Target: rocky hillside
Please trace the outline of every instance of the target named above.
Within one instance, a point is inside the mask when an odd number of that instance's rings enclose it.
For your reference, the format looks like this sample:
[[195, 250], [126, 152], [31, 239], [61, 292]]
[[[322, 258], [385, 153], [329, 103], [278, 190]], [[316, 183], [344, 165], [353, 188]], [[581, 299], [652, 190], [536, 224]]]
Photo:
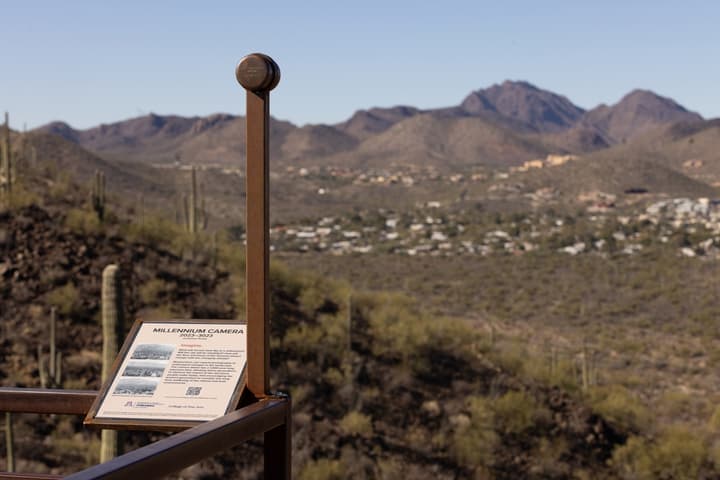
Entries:
[[475, 91], [463, 100], [460, 107], [463, 111], [475, 116], [499, 116], [513, 120], [525, 125], [528, 129], [540, 132], [555, 132], [565, 130], [576, 124], [585, 112], [566, 98], [538, 88], [526, 82], [515, 82], [507, 81], [500, 85], [494, 85], [486, 89]]
[[622, 143], [660, 126], [684, 122], [688, 123], [703, 121], [702, 117], [696, 113], [689, 111], [671, 99], [663, 97], [646, 90], [635, 90], [625, 96], [617, 103], [611, 106], [601, 105], [587, 112], [582, 118], [581, 122], [584, 127], [590, 127], [601, 131], [611, 143]]
[[[294, 467], [299, 479], [370, 478], [397, 478], [402, 472], [416, 478], [477, 478], [477, 474], [499, 478], [567, 478], [570, 472], [587, 471], [597, 478], [610, 473], [607, 461], [628, 436], [627, 427], [602, 419], [574, 389], [527, 374], [522, 361], [464, 320], [433, 318], [423, 314], [410, 300], [399, 295], [353, 292], [348, 286], [274, 265], [272, 271], [273, 309], [273, 385], [294, 395]], [[160, 221], [135, 226], [112, 218], [101, 225], [81, 202], [84, 193], [58, 202], [45, 197], [43, 208], [33, 204], [0, 212], [0, 323], [2, 327], [0, 381], [5, 386], [39, 386], [38, 349], [46, 353], [46, 333], [50, 307], [59, 311], [59, 347], [63, 355], [63, 387], [68, 388], [99, 388], [101, 336], [98, 320], [101, 271], [109, 263], [119, 264], [123, 272], [126, 317], [235, 318], [242, 303], [243, 263], [240, 245], [221, 242], [211, 250]], [[16, 418], [17, 466], [22, 471], [69, 472], [96, 461], [97, 435], [84, 430], [77, 418], [24, 416]], [[184, 471], [182, 478], [258, 478], [258, 448], [253, 443]], [[137, 435], [128, 439], [128, 449], [151, 440], [155, 436]]]
[[[472, 165], [497, 166], [518, 165], [530, 158], [553, 153], [585, 153], [632, 140], [656, 128], [679, 122], [696, 122], [702, 120], [700, 116], [687, 110], [672, 100], [647, 91], [636, 90], [611, 106], [602, 105], [586, 112], [565, 97], [521, 81], [507, 81], [471, 93], [458, 105], [439, 109], [423, 110], [408, 106], [362, 110], [355, 113], [346, 121], [335, 125], [308, 125], [301, 127], [278, 120], [272, 120], [271, 148], [275, 165], [331, 165], [349, 167], [377, 166], [391, 162], [404, 165], [432, 165], [443, 168]], [[244, 118], [226, 114], [187, 118], [152, 114], [81, 131], [61, 122], [52, 123], [37, 130], [60, 136], [106, 158], [147, 163], [217, 164], [227, 166], [241, 164], [244, 159]], [[428, 136], [426, 123], [431, 123], [434, 132], [454, 131], [460, 122], [462, 133], [451, 139], [451, 151], [437, 144], [436, 135]], [[405, 144], [413, 148], [405, 152]]]

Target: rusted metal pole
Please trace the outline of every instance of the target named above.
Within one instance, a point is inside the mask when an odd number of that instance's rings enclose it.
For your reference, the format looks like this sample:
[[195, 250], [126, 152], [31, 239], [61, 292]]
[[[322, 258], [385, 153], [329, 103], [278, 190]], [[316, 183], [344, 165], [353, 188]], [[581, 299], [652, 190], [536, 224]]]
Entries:
[[[237, 80], [247, 91], [246, 134], [246, 288], [246, 317], [248, 328], [247, 350], [248, 354], [248, 388], [258, 399], [267, 396], [270, 390], [269, 379], [270, 358], [269, 353], [270, 313], [269, 256], [270, 247], [269, 218], [269, 93], [280, 81], [280, 68], [269, 56], [261, 54], [251, 54], [241, 60], [236, 69]], [[291, 413], [288, 405], [284, 423], [264, 433], [264, 458], [265, 478], [273, 480], [289, 480], [291, 476]]]
[[246, 136], [246, 240], [246, 319], [248, 327], [247, 347], [248, 361], [248, 388], [258, 398], [262, 398], [269, 394], [269, 332], [270, 328], [269, 247], [269, 93], [280, 81], [280, 70], [276, 63], [268, 56], [256, 53], [244, 57], [239, 63], [236, 69], [237, 80], [247, 91]]

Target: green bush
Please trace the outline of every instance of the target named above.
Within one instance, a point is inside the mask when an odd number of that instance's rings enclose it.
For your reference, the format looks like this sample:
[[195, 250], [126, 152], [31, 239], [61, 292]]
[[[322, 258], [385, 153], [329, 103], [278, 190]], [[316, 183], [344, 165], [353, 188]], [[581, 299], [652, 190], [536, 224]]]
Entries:
[[134, 223], [127, 225], [126, 230], [127, 237], [132, 240], [148, 244], [156, 248], [160, 247], [170, 249], [175, 252], [180, 252], [185, 248], [191, 246], [192, 236], [186, 233], [182, 227], [169, 220], [155, 216], [151, 216], [141, 223]]
[[293, 298], [297, 298], [302, 291], [303, 285], [296, 273], [289, 270], [284, 264], [275, 261], [271, 261], [270, 266], [270, 282], [272, 290], [283, 291]]
[[139, 291], [140, 297], [146, 305], [156, 305], [160, 303], [159, 299], [170, 291], [172, 286], [160, 279], [151, 279], [140, 287]]
[[494, 461], [494, 452], [500, 441], [494, 429], [494, 413], [488, 400], [482, 397], [469, 397], [466, 402], [469, 415], [469, 422], [457, 425], [453, 434], [450, 452], [458, 462], [464, 465], [475, 468], [483, 466], [490, 466]]
[[95, 213], [90, 211], [76, 208], [68, 211], [65, 220], [65, 225], [72, 231], [83, 234], [94, 234], [99, 232], [101, 228], [101, 224], [100, 221]]
[[501, 348], [497, 348], [488, 353], [488, 358], [504, 371], [510, 374], [515, 375], [526, 373], [526, 364], [529, 354], [525, 346], [519, 343], [512, 343]]
[[426, 320], [419, 315], [409, 310], [404, 305], [388, 304], [383, 304], [373, 310], [369, 317], [369, 322], [373, 340], [372, 349], [374, 354], [380, 356], [398, 356], [406, 365], [413, 356], [420, 354], [420, 347], [428, 343], [431, 337]]
[[541, 419], [547, 416], [547, 411], [543, 408], [539, 407], [535, 399], [523, 392], [510, 391], [492, 402], [491, 407], [494, 413], [495, 423], [496, 428], [506, 433], [520, 433], [526, 430], [535, 424], [537, 420]]
[[475, 354], [480, 348], [483, 338], [477, 327], [471, 325], [467, 319], [444, 317], [437, 318], [428, 320], [426, 324], [428, 331], [428, 335], [434, 348], [447, 352], [452, 352], [457, 355], [465, 357]]
[[551, 369], [550, 361], [553, 361], [549, 358], [536, 355], [531, 356], [529, 351], [522, 366], [522, 372], [529, 377], [550, 386], [559, 386], [566, 390], [573, 391], [578, 389], [578, 380], [575, 373], [575, 366], [572, 360], [565, 358], [559, 358], [555, 366]]
[[221, 237], [218, 242], [218, 260], [223, 269], [227, 270], [232, 273], [242, 275], [244, 276], [245, 272], [246, 264], [245, 248], [243, 243], [226, 241]]
[[640, 437], [631, 437], [626, 444], [616, 449], [612, 457], [612, 465], [622, 478], [636, 480], [666, 479], [681, 480], [693, 480], [697, 479], [709, 453], [704, 440], [696, 431], [684, 426], [673, 426], [662, 433], [654, 444]]
[[368, 436], [372, 434], [373, 430], [371, 417], [358, 411], [350, 411], [340, 422], [340, 427], [347, 435]]
[[71, 316], [77, 313], [80, 307], [80, 295], [76, 287], [72, 283], [68, 283], [65, 285], [53, 290], [47, 294], [46, 299], [49, 304], [56, 307], [58, 312], [62, 315]]
[[40, 197], [32, 191], [27, 189], [22, 182], [18, 182], [16, 181], [13, 186], [12, 194], [8, 201], [4, 198], [0, 198], [0, 206], [10, 209], [19, 209], [30, 205], [39, 203]]
[[323, 330], [320, 326], [307, 323], [301, 323], [288, 329], [283, 340], [285, 348], [296, 353], [298, 356], [304, 356], [316, 353], [317, 350], [324, 340], [324, 334]]
[[313, 315], [324, 306], [328, 301], [339, 309], [342, 308], [346, 313], [351, 290], [345, 283], [337, 281], [331, 281], [326, 278], [311, 274], [305, 273], [298, 276], [302, 286], [298, 299], [299, 303], [303, 311], [308, 315]]
[[715, 409], [708, 423], [708, 426], [712, 432], [716, 433], [720, 433], [720, 405], [715, 408]]
[[625, 429], [629, 429], [637, 432], [645, 430], [651, 424], [651, 417], [650, 413], [644, 405], [629, 391], [623, 387], [619, 386], [611, 386], [602, 388], [595, 389], [592, 393], [590, 401], [594, 411], [615, 425]]
[[310, 462], [301, 469], [298, 478], [300, 480], [345, 480], [346, 476], [346, 468], [340, 460], [320, 459]]

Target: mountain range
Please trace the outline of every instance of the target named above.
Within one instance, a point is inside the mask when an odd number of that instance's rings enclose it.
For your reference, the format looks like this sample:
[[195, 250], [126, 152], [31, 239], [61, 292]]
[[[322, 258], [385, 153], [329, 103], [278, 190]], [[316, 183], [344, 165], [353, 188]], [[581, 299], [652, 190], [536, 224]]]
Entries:
[[[408, 106], [359, 110], [346, 121], [331, 125], [320, 124], [297, 126], [289, 122], [271, 119], [271, 154], [274, 165], [338, 165], [356, 168], [411, 164], [453, 168], [467, 166], [508, 167], [553, 153], [583, 154], [634, 141], [675, 124], [700, 125], [704, 118], [671, 100], [646, 90], [634, 90], [612, 105], [602, 105], [587, 111], [575, 105], [567, 98], [522, 81], [506, 81], [501, 84], [471, 92], [456, 106], [426, 110]], [[168, 163], [238, 165], [244, 161], [245, 137], [245, 117], [226, 114], [217, 114], [205, 117], [185, 117], [150, 114], [145, 116], [79, 131], [61, 121], [39, 127], [38, 132], [54, 134], [110, 160], [149, 163]]]

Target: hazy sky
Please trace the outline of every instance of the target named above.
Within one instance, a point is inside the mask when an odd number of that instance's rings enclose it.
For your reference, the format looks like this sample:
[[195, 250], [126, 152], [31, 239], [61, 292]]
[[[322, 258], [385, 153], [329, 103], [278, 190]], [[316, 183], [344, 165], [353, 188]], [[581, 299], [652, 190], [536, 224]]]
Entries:
[[297, 123], [334, 123], [348, 118], [356, 109], [404, 104], [427, 108], [458, 104], [468, 92], [508, 79], [523, 80], [565, 95], [583, 108], [615, 102], [631, 89], [642, 87], [670, 97], [707, 117], [720, 116], [720, 1], [607, 0], [401, 1], [202, 1], [130, 1], [114, 2], [69, 0], [65, 1], [0, 1], [0, 110], [10, 110], [12, 127], [35, 127], [53, 120], [62, 120], [82, 128], [154, 112], [159, 114], [204, 115], [215, 112], [244, 113], [244, 93], [234, 78], [234, 65], [245, 54], [256, 51], [268, 53], [279, 63], [283, 77], [272, 97], [272, 115]]

